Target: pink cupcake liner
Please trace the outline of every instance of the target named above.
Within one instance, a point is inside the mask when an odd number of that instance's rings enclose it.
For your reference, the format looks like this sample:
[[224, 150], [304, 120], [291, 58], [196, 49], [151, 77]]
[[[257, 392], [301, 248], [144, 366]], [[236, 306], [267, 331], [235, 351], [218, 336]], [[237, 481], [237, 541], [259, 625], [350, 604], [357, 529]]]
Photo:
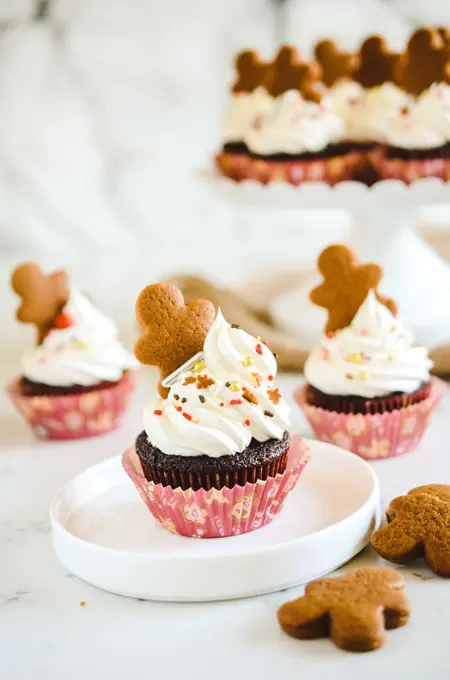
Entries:
[[303, 161], [296, 160], [290, 161], [276, 161], [252, 158], [245, 154], [237, 154], [221, 153], [216, 156], [216, 165], [220, 173], [238, 182], [249, 179], [256, 180], [263, 184], [267, 184], [272, 181], [283, 181], [294, 185], [298, 185], [304, 182], [319, 181], [332, 185], [342, 181], [350, 179], [353, 173], [361, 164], [363, 156], [360, 151], [353, 151], [343, 155], [331, 158]]
[[307, 418], [318, 439], [334, 444], [353, 452], [366, 460], [382, 459], [401, 455], [410, 452], [418, 446], [438, 404], [447, 391], [447, 384], [443, 381], [433, 377], [430, 396], [421, 402], [394, 411], [374, 414], [347, 414], [330, 411], [306, 404], [306, 386], [301, 386], [294, 395], [297, 402]]
[[20, 378], [14, 381], [7, 387], [7, 394], [18, 410], [22, 415], [38, 438], [52, 440], [65, 440], [85, 438], [110, 432], [119, 426], [129, 402], [135, 383], [135, 377], [129, 371], [116, 385], [106, 388], [80, 394], [74, 394], [51, 396], [24, 396], [20, 389]]
[[386, 158], [382, 149], [375, 149], [369, 153], [369, 159], [372, 165], [384, 179], [398, 179], [403, 181], [408, 184], [422, 178], [431, 177], [441, 178], [445, 181], [450, 180], [450, 159], [446, 158], [412, 159]]
[[245, 486], [235, 486], [231, 489], [227, 488], [206, 490], [197, 490], [166, 487], [146, 480], [142, 472], [142, 468], [134, 446], [129, 448], [123, 455], [122, 461], [123, 468], [135, 485], [142, 499], [152, 514], [162, 527], [173, 533], [188, 537], [199, 538], [217, 538], [238, 535], [258, 529], [269, 523], [282, 509], [286, 498], [295, 486], [310, 457], [310, 451], [305, 441], [293, 434], [288, 459], [288, 465], [284, 473], [255, 483], [248, 482]]

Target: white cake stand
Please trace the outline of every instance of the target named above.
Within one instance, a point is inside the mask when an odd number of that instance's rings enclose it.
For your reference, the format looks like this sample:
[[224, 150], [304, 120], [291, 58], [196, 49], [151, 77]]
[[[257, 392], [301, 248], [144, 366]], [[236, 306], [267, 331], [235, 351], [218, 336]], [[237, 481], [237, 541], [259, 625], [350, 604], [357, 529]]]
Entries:
[[[419, 208], [436, 204], [450, 204], [450, 184], [434, 178], [419, 180], [408, 186], [397, 180], [385, 180], [368, 187], [358, 182], [343, 182], [333, 187], [320, 182], [309, 183], [296, 187], [286, 183], [274, 182], [265, 186], [253, 180], [237, 183], [210, 173], [210, 184], [225, 199], [254, 210], [274, 211], [274, 226], [283, 216], [283, 211], [289, 211], [292, 220], [292, 211], [319, 210], [348, 210], [354, 215], [350, 243], [363, 261], [375, 261], [384, 267], [383, 292], [395, 298], [398, 303], [404, 323], [413, 330], [418, 342], [433, 347], [450, 340], [450, 268], [424, 240], [411, 228]], [[314, 342], [323, 326], [321, 312], [310, 303], [308, 293], [318, 280], [311, 278], [274, 305], [273, 313], [281, 325], [294, 332], [307, 343]]]

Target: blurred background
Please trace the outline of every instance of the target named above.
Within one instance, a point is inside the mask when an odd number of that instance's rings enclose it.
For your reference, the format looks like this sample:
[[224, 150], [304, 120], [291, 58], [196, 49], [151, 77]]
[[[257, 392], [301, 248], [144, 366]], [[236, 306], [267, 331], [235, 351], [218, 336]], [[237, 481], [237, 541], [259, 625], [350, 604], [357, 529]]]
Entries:
[[[233, 75], [233, 58], [237, 50], [250, 46], [271, 57], [281, 42], [291, 42], [307, 53], [319, 37], [335, 37], [344, 48], [355, 48], [366, 34], [383, 33], [393, 48], [401, 48], [413, 27], [422, 24], [450, 24], [449, 0], [230, 0], [223, 2], [199, 0], [0, 0], [0, 235], [2, 290], [0, 301], [12, 317], [13, 296], [4, 292], [12, 264], [23, 258], [39, 259], [45, 267], [68, 266], [79, 286], [92, 290], [104, 310], [120, 310], [132, 324], [134, 293], [151, 280], [173, 272], [198, 272], [228, 285], [281, 268], [310, 267], [319, 250], [329, 241], [345, 238], [348, 220], [343, 214], [298, 216], [278, 221], [275, 215], [253, 217], [238, 207], [220, 201], [202, 175], [220, 141], [220, 125]], [[447, 217], [441, 213], [433, 225], [432, 241], [443, 253], [447, 247]]]

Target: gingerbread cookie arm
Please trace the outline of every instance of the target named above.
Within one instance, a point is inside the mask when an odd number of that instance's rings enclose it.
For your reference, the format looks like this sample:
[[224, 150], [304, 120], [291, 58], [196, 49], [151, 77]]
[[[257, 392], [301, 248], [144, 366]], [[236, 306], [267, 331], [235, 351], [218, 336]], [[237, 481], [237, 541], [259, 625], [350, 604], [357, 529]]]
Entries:
[[395, 517], [392, 521], [374, 533], [371, 540], [372, 546], [379, 556], [387, 560], [399, 564], [406, 564], [416, 558], [423, 554], [423, 543], [421, 539], [414, 536], [408, 535], [408, 528], [400, 517]]
[[284, 604], [278, 611], [278, 619], [280, 626], [285, 633], [290, 636], [297, 639], [315, 639], [329, 636], [329, 623], [328, 608], [323, 601], [311, 595], [305, 594], [305, 596], [294, 601]]

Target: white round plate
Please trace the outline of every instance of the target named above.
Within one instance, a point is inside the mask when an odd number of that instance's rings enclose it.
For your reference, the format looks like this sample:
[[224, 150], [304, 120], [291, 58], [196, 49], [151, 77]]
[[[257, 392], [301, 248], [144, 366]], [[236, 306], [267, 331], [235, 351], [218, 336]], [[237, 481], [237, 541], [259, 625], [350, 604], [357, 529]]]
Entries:
[[311, 459], [279, 516], [262, 529], [235, 537], [214, 539], [192, 539], [171, 534], [157, 524], [121, 467], [120, 457], [111, 458], [77, 475], [60, 490], [52, 503], [51, 516], [54, 549], [60, 562], [75, 575], [95, 586], [119, 594], [139, 598], [168, 601], [196, 601], [219, 600], [252, 596], [284, 589], [320, 577], [348, 561], [367, 545], [380, 519], [379, 489], [376, 477], [369, 465], [353, 454], [326, 443], [310, 441]]

